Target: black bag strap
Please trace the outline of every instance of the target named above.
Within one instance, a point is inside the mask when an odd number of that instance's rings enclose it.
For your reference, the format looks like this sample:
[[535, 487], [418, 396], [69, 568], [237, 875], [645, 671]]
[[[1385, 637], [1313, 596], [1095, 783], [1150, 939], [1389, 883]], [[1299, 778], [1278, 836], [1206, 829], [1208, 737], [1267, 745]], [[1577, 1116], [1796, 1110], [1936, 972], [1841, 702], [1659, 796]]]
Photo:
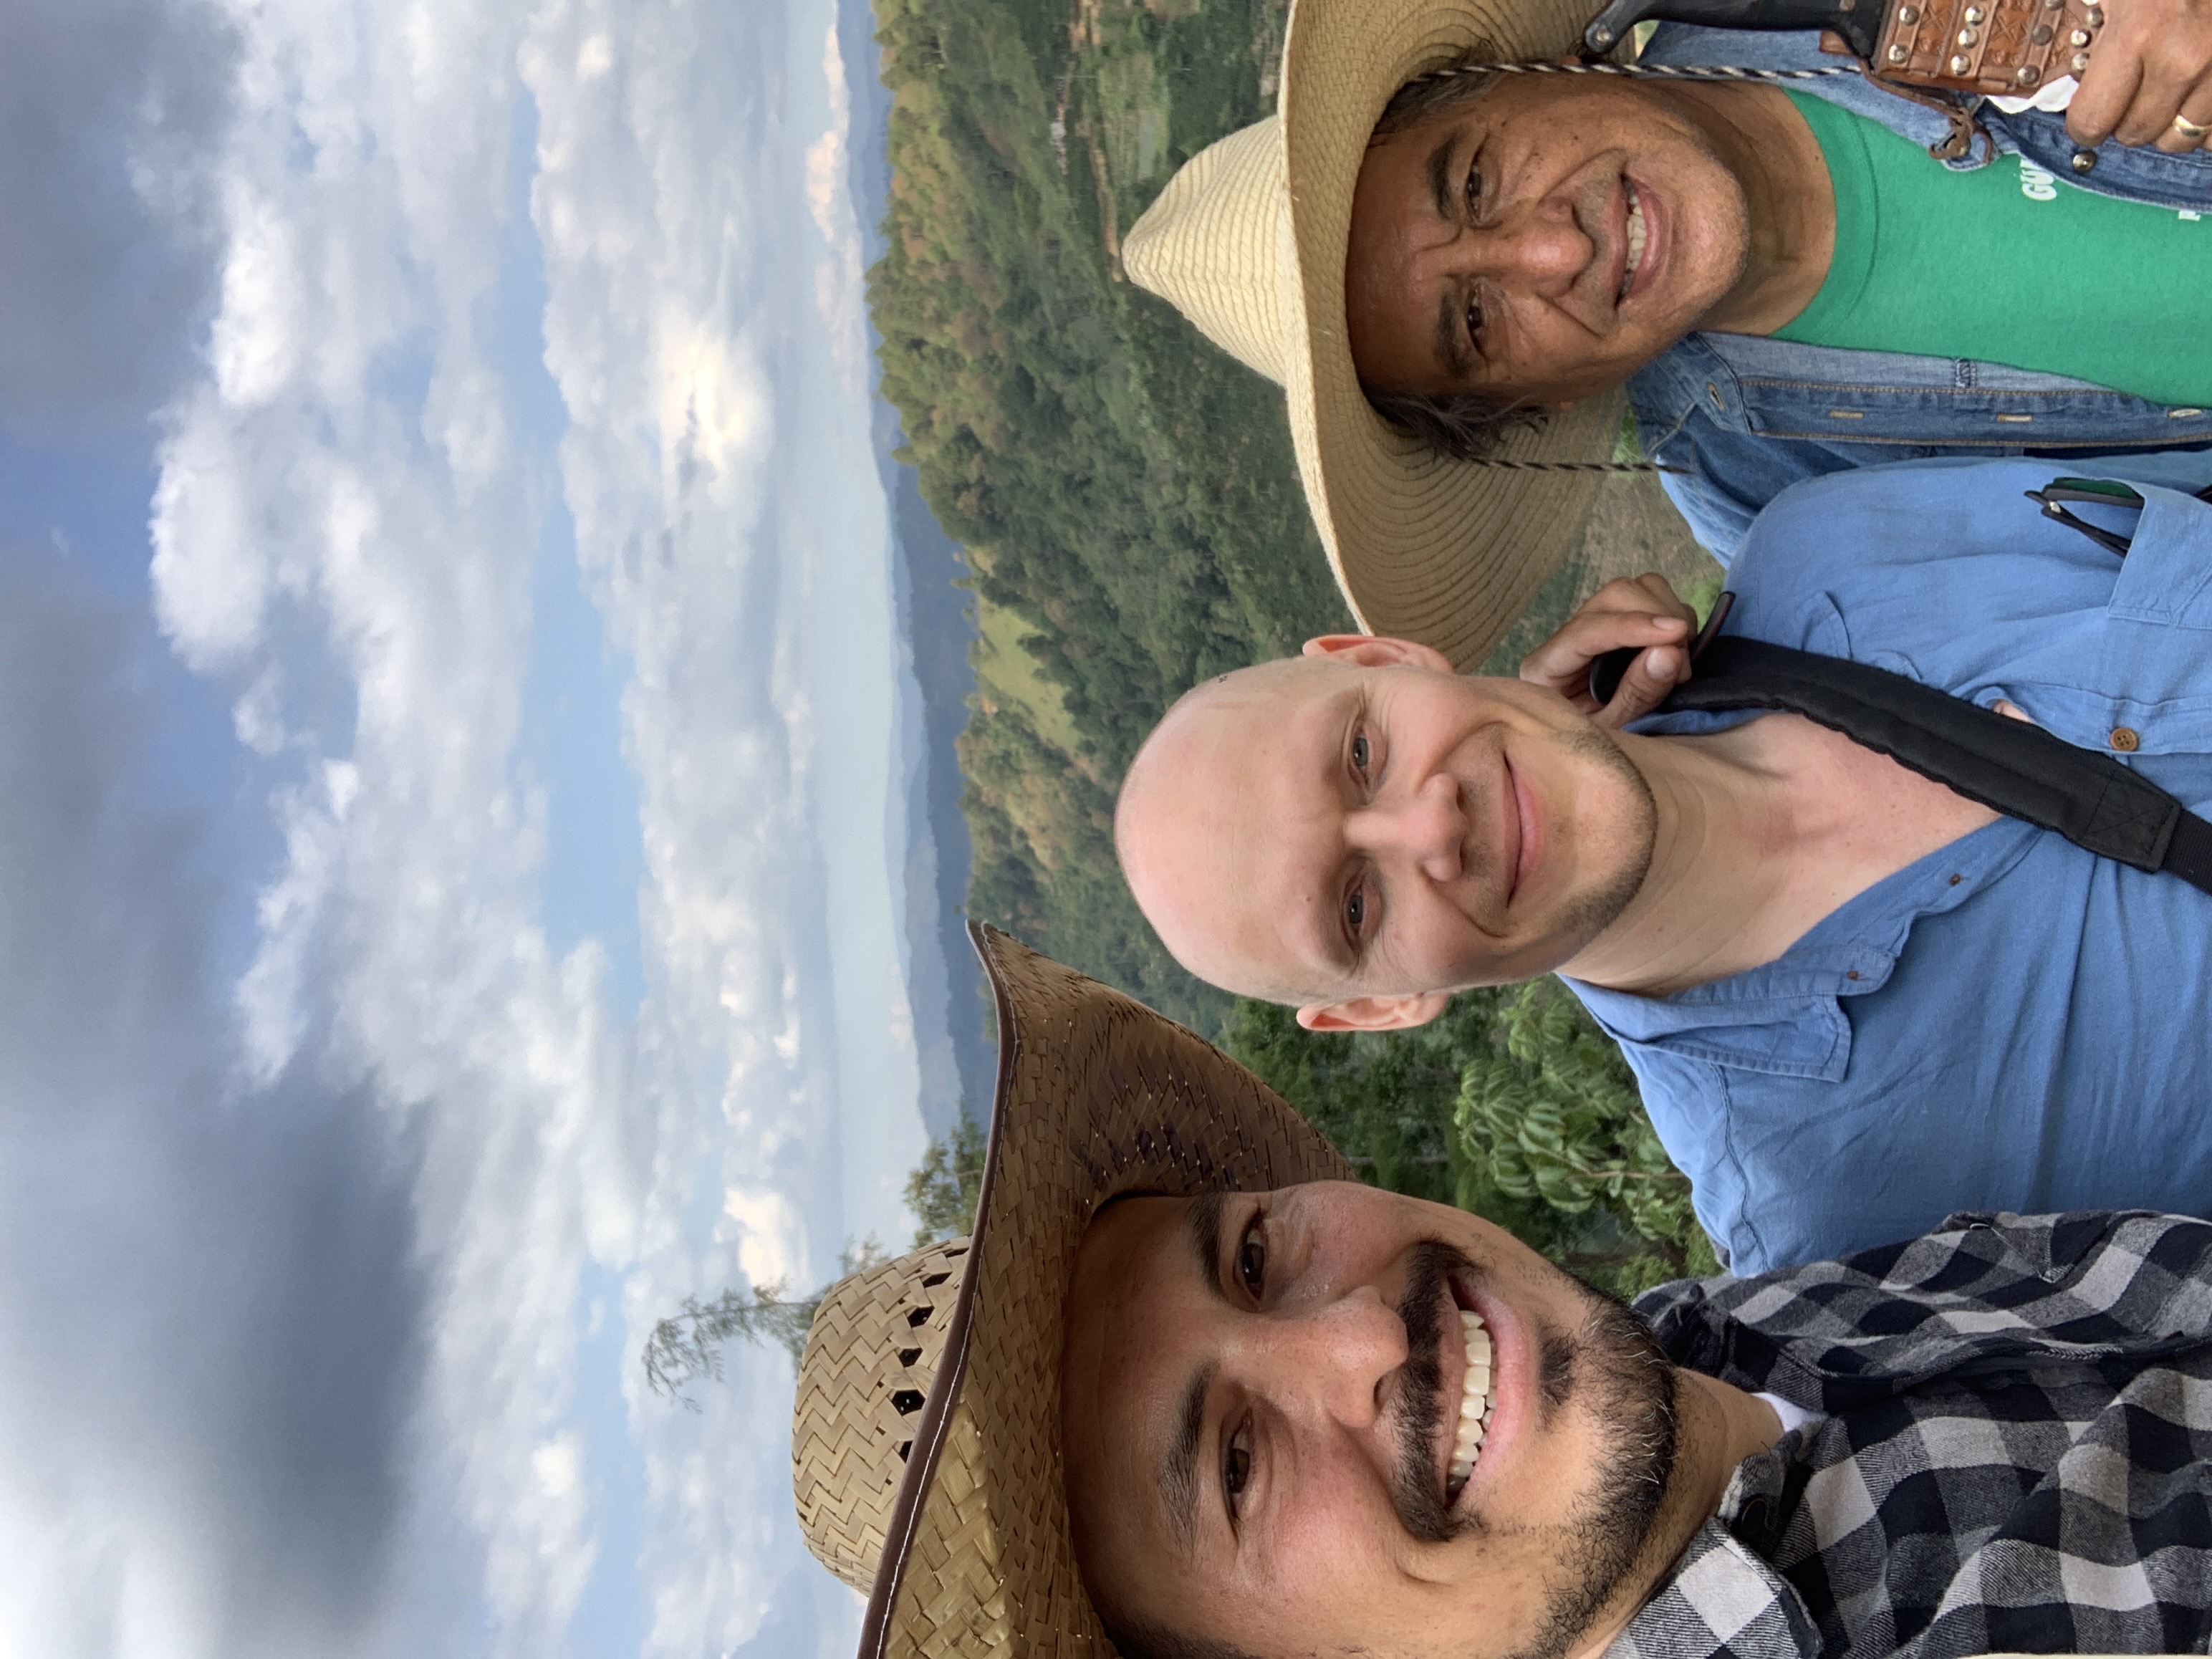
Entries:
[[2109, 756], [2072, 744], [2040, 728], [1876, 666], [1736, 636], [1712, 638], [1695, 656], [1695, 675], [1659, 705], [1664, 712], [1763, 708], [1790, 711], [1839, 732], [1986, 806], [2058, 833], [2088, 851], [2149, 872], [2165, 872], [2212, 894], [2212, 823], [2185, 809], [2173, 796]]

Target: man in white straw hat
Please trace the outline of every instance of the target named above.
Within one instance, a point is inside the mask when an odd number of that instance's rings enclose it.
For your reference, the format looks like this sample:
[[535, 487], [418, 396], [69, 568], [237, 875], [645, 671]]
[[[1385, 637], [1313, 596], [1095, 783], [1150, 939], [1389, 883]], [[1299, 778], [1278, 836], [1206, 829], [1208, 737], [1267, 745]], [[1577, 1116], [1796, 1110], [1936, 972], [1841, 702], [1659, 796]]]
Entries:
[[[1698, 1219], [1737, 1272], [1764, 1271], [1918, 1233], [1958, 1206], [2032, 1211], [2131, 1204], [2212, 1212], [2212, 454], [2139, 457], [2100, 479], [2056, 477], [2050, 460], [1926, 461], [1837, 474], [1795, 487], [1761, 515], [1731, 576], [1732, 603], [1692, 677], [1686, 666], [1694, 618], [1656, 576], [1609, 586], [1510, 680], [1461, 677], [1425, 644], [1360, 635], [1312, 641], [1305, 656], [1225, 675], [1182, 698], [1133, 759], [1117, 809], [1116, 842], [1132, 891], [1167, 948], [1193, 973], [1231, 991], [1294, 1005], [1315, 1029], [1393, 1029], [1431, 1019], [1459, 989], [1557, 973], [1623, 1049], [1662, 1144], [1692, 1182]], [[1735, 697], [1720, 664], [1778, 653], [1912, 706], [1860, 719], [1821, 696]], [[1621, 691], [1604, 708], [1587, 688], [1593, 659], [1621, 647], [1641, 654]], [[1959, 737], [1913, 749], [1899, 719], [1929, 714]], [[2146, 832], [2151, 842], [2100, 840], [2100, 823]]]
[[1626, 1308], [1583, 1286], [1494, 1226], [1464, 1212], [1351, 1183], [1335, 1151], [1258, 1081], [1187, 1030], [988, 930], [976, 931], [997, 998], [1000, 1079], [974, 1235], [854, 1275], [824, 1297], [802, 1359], [793, 1429], [795, 1496], [809, 1547], [867, 1601], [859, 1658], [1288, 1659], [1313, 1654], [1696, 1659], [2015, 1651], [2203, 1652], [2212, 1621], [2212, 1226], [2140, 1212], [1955, 1217], [1916, 1240], [1784, 1274], [1668, 1285]]
[[1296, 457], [1324, 548], [1362, 627], [1434, 645], [1464, 670], [1476, 666], [1571, 547], [1614, 458], [1625, 383], [1644, 439], [1698, 538], [1726, 562], [1754, 513], [1792, 481], [1848, 467], [1931, 453], [2118, 453], [2212, 441], [2212, 333], [2201, 320], [2212, 251], [2212, 157], [2197, 148], [2212, 112], [2212, 15], [2191, 0], [2051, 0], [2036, 30], [2105, 28], [2071, 115], [1972, 102], [1972, 149], [1947, 165], [1925, 151], [1955, 125], [1942, 110], [1884, 89], [1820, 48], [1820, 35], [1663, 27], [1637, 70], [1723, 65], [1723, 82], [1593, 73], [1455, 73], [1500, 64], [1556, 70], [1590, 20], [1590, 0], [1296, 0], [1287, 27], [1278, 114], [1223, 139], [1186, 163], [1122, 244], [1130, 278], [1170, 300], [1219, 347], [1285, 386]]

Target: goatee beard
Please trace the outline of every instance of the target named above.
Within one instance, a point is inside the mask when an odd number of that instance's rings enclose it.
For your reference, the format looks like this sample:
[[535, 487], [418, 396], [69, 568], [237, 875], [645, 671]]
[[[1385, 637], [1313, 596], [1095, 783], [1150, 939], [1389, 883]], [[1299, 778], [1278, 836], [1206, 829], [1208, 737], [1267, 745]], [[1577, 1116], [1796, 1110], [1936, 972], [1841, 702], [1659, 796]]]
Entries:
[[[1537, 1331], [1538, 1399], [1532, 1402], [1540, 1425], [1547, 1430], [1560, 1413], [1577, 1407], [1610, 1448], [1564, 1522], [1541, 1529], [1565, 1538], [1539, 1629], [1512, 1659], [1559, 1659], [1573, 1647], [1638, 1566], [1672, 1480], [1677, 1454], [1676, 1382], [1673, 1369], [1644, 1323], [1620, 1299], [1574, 1279], [1586, 1311], [1576, 1332]], [[1435, 1466], [1437, 1436], [1445, 1414], [1440, 1358], [1451, 1276], [1480, 1277], [1470, 1258], [1449, 1246], [1432, 1240], [1416, 1246], [1410, 1257], [1407, 1286], [1398, 1310], [1408, 1345], [1396, 1395], [1395, 1505], [1407, 1532], [1425, 1542], [1440, 1543], [1467, 1534], [1516, 1531], [1474, 1512], [1454, 1515], [1444, 1503]]]
[[1559, 1529], [1571, 1540], [1540, 1628], [1513, 1659], [1559, 1659], [1582, 1638], [1640, 1563], [1672, 1480], [1678, 1451], [1676, 1379], [1674, 1370], [1644, 1323], [1622, 1301], [1578, 1280], [1589, 1309], [1582, 1328], [1571, 1339], [1549, 1333], [1541, 1341], [1540, 1416], [1547, 1425], [1558, 1411], [1572, 1402], [1601, 1426], [1613, 1449]]

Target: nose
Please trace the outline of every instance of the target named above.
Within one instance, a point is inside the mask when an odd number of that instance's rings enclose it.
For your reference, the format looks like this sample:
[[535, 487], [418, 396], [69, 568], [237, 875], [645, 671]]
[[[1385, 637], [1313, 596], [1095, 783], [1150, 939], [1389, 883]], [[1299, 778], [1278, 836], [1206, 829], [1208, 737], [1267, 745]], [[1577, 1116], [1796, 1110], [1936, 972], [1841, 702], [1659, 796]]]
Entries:
[[1425, 778], [1409, 793], [1379, 801], [1355, 815], [1352, 840], [1376, 854], [1395, 852], [1411, 860], [1431, 881], [1447, 882], [1457, 879], [1462, 872], [1462, 850], [1468, 827], [1457, 781], [1446, 773], [1437, 772]]
[[1286, 1406], [1300, 1405], [1352, 1431], [1373, 1427], [1382, 1412], [1386, 1382], [1406, 1362], [1408, 1352], [1404, 1325], [1375, 1286], [1369, 1285], [1304, 1308], [1283, 1310], [1256, 1322], [1251, 1330], [1249, 1364], [1268, 1381], [1269, 1392]]
[[1553, 294], [1567, 288], [1589, 265], [1596, 252], [1594, 242], [1577, 222], [1570, 201], [1548, 199], [1510, 209], [1493, 221], [1470, 230], [1461, 238], [1461, 258], [1468, 274], [1537, 294]]

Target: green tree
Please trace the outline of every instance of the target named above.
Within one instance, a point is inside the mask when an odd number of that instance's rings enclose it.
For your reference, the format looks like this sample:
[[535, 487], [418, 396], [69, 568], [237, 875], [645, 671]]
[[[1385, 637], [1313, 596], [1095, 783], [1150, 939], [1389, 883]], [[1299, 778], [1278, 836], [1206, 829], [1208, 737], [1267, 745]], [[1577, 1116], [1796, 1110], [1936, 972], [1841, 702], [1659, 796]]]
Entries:
[[[778, 1279], [743, 1292], [729, 1287], [708, 1304], [686, 1296], [676, 1315], [658, 1321], [640, 1356], [649, 1389], [696, 1412], [701, 1407], [687, 1390], [702, 1378], [719, 1382], [724, 1375], [722, 1349], [733, 1337], [777, 1343], [790, 1354], [795, 1366], [802, 1358], [808, 1331], [828, 1286], [805, 1298], [788, 1298], [785, 1284]], [[840, 1278], [879, 1265], [888, 1258], [872, 1237], [844, 1251], [840, 1259]]]
[[[696, 1411], [701, 1407], [689, 1391], [702, 1380], [720, 1382], [724, 1375], [723, 1349], [733, 1338], [781, 1346], [799, 1364], [814, 1316], [830, 1285], [803, 1297], [791, 1297], [783, 1281], [773, 1280], [743, 1291], [728, 1287], [709, 1302], [686, 1296], [676, 1314], [658, 1322], [640, 1354], [649, 1390]], [[920, 1224], [915, 1237], [915, 1249], [973, 1231], [986, 1143], [980, 1127], [964, 1114], [951, 1135], [931, 1139], [922, 1160], [908, 1178], [904, 1196]], [[842, 1253], [838, 1279], [880, 1265], [890, 1257], [871, 1237]]]
[[1690, 1207], [1688, 1182], [1666, 1160], [1619, 1052], [1563, 988], [1546, 979], [1526, 986], [1462, 993], [1435, 1023], [1409, 1031], [1349, 1036], [1304, 1031], [1289, 1009], [1240, 1000], [1222, 1032], [1222, 1045], [1323, 1130], [1370, 1183], [1468, 1209], [1493, 1221], [1574, 1272], [1626, 1296], [1668, 1279], [1719, 1270]]
[[915, 1249], [973, 1232], [986, 1152], [986, 1137], [975, 1121], [963, 1114], [952, 1133], [943, 1139], [933, 1138], [922, 1161], [910, 1175], [904, 1188], [906, 1203], [919, 1222], [913, 1242]]
[[1468, 1056], [1453, 1119], [1466, 1156], [1482, 1164], [1500, 1190], [1523, 1202], [1538, 1202], [1559, 1216], [1600, 1221], [1613, 1240], [1607, 1250], [1583, 1238], [1586, 1263], [1627, 1294], [1667, 1279], [1719, 1272], [1719, 1263], [1692, 1209], [1690, 1182], [1667, 1158], [1620, 1051], [1565, 988], [1548, 977], [1525, 985], [1500, 1012], [1502, 1048]]

